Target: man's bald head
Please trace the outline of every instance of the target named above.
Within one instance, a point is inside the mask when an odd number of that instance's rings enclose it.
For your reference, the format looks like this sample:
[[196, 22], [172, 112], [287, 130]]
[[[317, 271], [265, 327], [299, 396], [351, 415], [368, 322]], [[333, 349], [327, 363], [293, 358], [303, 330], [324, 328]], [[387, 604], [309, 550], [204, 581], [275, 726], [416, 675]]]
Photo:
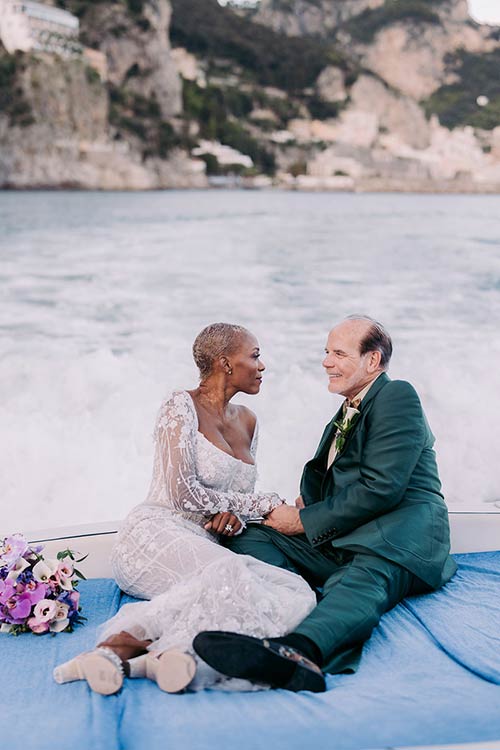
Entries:
[[333, 393], [338, 393], [350, 398], [355, 397], [362, 389], [376, 378], [388, 365], [392, 352], [392, 344], [389, 336], [381, 324], [367, 316], [353, 315], [341, 322], [330, 331], [325, 349], [325, 357], [323, 364], [329, 379], [328, 389]]
[[383, 325], [369, 316], [355, 314], [349, 316], [340, 324], [352, 322], [356, 327], [359, 332], [360, 338], [360, 354], [363, 355], [372, 351], [379, 351], [381, 356], [380, 363], [380, 367], [385, 370], [388, 368], [393, 349], [391, 337]]

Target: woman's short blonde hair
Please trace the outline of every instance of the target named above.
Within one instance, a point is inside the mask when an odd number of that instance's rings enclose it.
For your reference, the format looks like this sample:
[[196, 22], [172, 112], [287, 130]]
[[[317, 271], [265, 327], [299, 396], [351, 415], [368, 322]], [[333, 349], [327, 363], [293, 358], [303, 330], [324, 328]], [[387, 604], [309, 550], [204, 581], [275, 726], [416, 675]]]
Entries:
[[204, 328], [198, 335], [194, 341], [192, 350], [194, 360], [200, 372], [200, 379], [202, 380], [209, 376], [212, 372], [214, 363], [218, 358], [224, 355], [229, 355], [237, 350], [244, 335], [249, 334], [248, 330], [242, 326], [225, 323], [213, 323]]

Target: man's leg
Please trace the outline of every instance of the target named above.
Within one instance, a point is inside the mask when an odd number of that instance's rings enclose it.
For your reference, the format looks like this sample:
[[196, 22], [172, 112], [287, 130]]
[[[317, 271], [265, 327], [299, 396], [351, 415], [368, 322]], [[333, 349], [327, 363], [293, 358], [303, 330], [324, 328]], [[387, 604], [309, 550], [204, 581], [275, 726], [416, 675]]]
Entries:
[[[299, 574], [316, 590], [320, 587], [348, 560], [352, 559], [353, 553], [328, 548], [323, 552], [312, 547], [304, 534], [291, 537], [284, 535], [269, 527], [260, 525], [251, 527], [242, 535], [227, 538], [226, 544], [232, 551], [253, 556], [261, 560]], [[299, 633], [295, 632], [273, 639], [275, 642], [295, 649], [317, 665], [323, 665], [322, 652], [312, 639]], [[354, 661], [349, 658], [349, 666], [353, 667]]]
[[[207, 632], [198, 634], [193, 643], [196, 652], [215, 669], [233, 677], [240, 677], [292, 690], [310, 690], [318, 692], [326, 688], [316, 664], [321, 663], [324, 671], [336, 673], [348, 670], [354, 672], [360, 657], [362, 644], [370, 635], [384, 613], [413, 591], [415, 580], [413, 575], [399, 566], [375, 555], [359, 553], [354, 554], [338, 550], [338, 560], [332, 559], [318, 552], [296, 537], [286, 537], [276, 532], [277, 536], [268, 534], [271, 529], [265, 527], [250, 536], [256, 544], [238, 543], [238, 551], [252, 555], [260, 547], [258, 557], [268, 562], [279, 557], [273, 546], [288, 564], [291, 557], [298, 571], [306, 569], [320, 557], [322, 571], [330, 568], [330, 574], [324, 583], [323, 598], [306, 619], [290, 634], [281, 638], [260, 639], [228, 633]], [[311, 645], [321, 658], [316, 659], [300, 646], [301, 641]], [[301, 661], [300, 653], [305, 654], [307, 658]]]
[[384, 613], [391, 609], [412, 591], [414, 576], [408, 571], [392, 562], [371, 554], [356, 553], [350, 562], [336, 570], [325, 583], [322, 600], [294, 632], [307, 637], [318, 646], [323, 657], [324, 670], [333, 673], [355, 667], [358, 660], [361, 646], [366, 641]]
[[287, 536], [267, 526], [257, 525], [250, 525], [241, 535], [230, 537], [221, 537], [221, 541], [227, 548], [236, 553], [250, 555], [262, 561], [297, 573], [307, 580], [312, 587], [322, 586], [325, 582], [338, 568], [343, 558], [352, 556], [339, 551], [332, 550], [331, 555], [327, 555], [312, 547], [305, 535]]

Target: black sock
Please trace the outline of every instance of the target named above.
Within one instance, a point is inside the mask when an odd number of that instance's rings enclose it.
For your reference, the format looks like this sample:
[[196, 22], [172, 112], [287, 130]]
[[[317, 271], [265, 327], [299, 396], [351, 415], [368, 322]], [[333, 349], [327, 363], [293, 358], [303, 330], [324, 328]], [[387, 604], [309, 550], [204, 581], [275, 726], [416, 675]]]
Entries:
[[316, 664], [321, 667], [323, 662], [322, 654], [318, 646], [308, 637], [298, 633], [291, 633], [282, 637], [272, 638], [272, 641], [286, 645], [297, 650], [304, 656]]

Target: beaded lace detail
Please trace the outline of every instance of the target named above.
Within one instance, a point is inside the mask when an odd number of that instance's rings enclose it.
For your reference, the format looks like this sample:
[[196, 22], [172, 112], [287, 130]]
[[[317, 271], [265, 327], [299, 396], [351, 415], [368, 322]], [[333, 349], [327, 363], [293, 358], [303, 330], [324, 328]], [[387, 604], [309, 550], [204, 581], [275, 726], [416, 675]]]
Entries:
[[[152, 650], [179, 648], [190, 652], [193, 637], [203, 629], [231, 630], [259, 637], [280, 635], [293, 629], [315, 605], [315, 596], [305, 581], [297, 575], [244, 555], [238, 555], [219, 545], [216, 537], [202, 529], [207, 517], [219, 511], [230, 511], [244, 518], [265, 514], [283, 502], [277, 493], [255, 493], [256, 468], [218, 449], [200, 433], [194, 404], [188, 393], [179, 391], [163, 404], [159, 412], [155, 433], [156, 444], [152, 482], [146, 501], [131, 512], [120, 531], [112, 559], [114, 573], [119, 586], [130, 595], [150, 601], [125, 605], [102, 629], [101, 640], [122, 630], [153, 641]], [[210, 673], [198, 682], [195, 689], [214, 683], [215, 676]], [[219, 687], [235, 689], [238, 682], [223, 680]], [[250, 453], [255, 457], [257, 437], [255, 433]]]
[[[160, 407], [155, 432], [156, 447], [152, 480], [146, 504], [164, 506], [191, 519], [203, 521], [205, 517], [220, 511], [229, 511], [249, 517], [266, 514], [284, 501], [275, 493], [255, 493], [256, 467], [231, 456], [215, 446], [198, 431], [198, 419], [192, 398], [186, 391], [177, 391]], [[252, 442], [251, 451], [254, 461], [257, 447], [257, 427]]]

